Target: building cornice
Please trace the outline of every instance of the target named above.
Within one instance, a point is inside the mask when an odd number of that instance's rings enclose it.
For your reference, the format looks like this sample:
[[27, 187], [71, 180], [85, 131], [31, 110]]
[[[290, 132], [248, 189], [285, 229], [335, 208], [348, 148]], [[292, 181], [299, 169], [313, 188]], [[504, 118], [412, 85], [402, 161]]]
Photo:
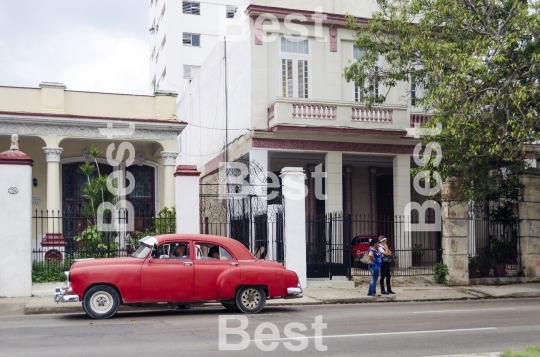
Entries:
[[320, 152], [336, 151], [356, 153], [359, 152], [367, 153], [390, 154], [413, 154], [415, 145], [395, 145], [383, 144], [361, 143], [322, 141], [294, 140], [273, 139], [263, 138], [252, 138], [252, 148], [261, 148], [281, 150], [322, 151]]
[[[172, 122], [148, 121], [135, 120], [131, 121], [127, 120], [114, 120], [102, 118], [90, 118], [59, 115], [20, 115], [0, 113], [0, 134], [11, 134], [16, 133], [20, 135], [50, 135], [52, 134], [64, 136], [88, 138], [105, 138], [151, 140], [175, 140], [185, 127], [186, 123]], [[114, 125], [111, 128], [111, 122], [118, 122], [118, 126]], [[113, 133], [109, 134], [108, 130]]]
[[368, 129], [356, 128], [340, 127], [318, 126], [294, 125], [285, 125], [279, 124], [271, 127], [267, 130], [262, 130], [259, 132], [281, 132], [285, 131], [308, 132], [320, 132], [336, 134], [360, 134], [371, 135], [394, 136], [403, 137], [407, 135], [407, 131], [398, 129]]
[[67, 122], [74, 123], [87, 122], [90, 124], [93, 122], [108, 122], [112, 121], [127, 122], [133, 122], [138, 124], [136, 125], [145, 125], [149, 126], [154, 124], [161, 125], [175, 126], [182, 129], [186, 127], [188, 123], [175, 120], [168, 120], [132, 118], [109, 117], [87, 116], [83, 116], [67, 114], [41, 113], [17, 112], [6, 112], [0, 111], [0, 120], [6, 118], [11, 118], [24, 121], [38, 121], [42, 123], [46, 121], [53, 123], [59, 123], [69, 121]]
[[[317, 16], [327, 16], [323, 23], [330, 23], [333, 25], [339, 24], [344, 25], [348, 22], [345, 16], [340, 14], [326, 13], [317, 13], [312, 11], [295, 9], [256, 5], [251, 4], [246, 8], [245, 14], [249, 16], [257, 16], [263, 14], [272, 14], [278, 17], [285, 17], [291, 14], [297, 14], [302, 15], [309, 19], [310, 19], [312, 15]], [[356, 17], [358, 24], [367, 24], [370, 19], [366, 18]]]

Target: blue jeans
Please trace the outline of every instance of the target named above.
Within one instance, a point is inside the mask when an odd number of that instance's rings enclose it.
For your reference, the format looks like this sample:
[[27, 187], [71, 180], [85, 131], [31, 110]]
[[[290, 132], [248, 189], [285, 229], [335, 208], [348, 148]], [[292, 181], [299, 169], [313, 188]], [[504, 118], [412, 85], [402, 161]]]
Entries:
[[371, 268], [369, 269], [372, 275], [372, 280], [370, 284], [369, 285], [368, 294], [371, 295], [375, 295], [376, 293], [377, 282], [379, 277], [380, 271], [380, 267], [378, 268]]

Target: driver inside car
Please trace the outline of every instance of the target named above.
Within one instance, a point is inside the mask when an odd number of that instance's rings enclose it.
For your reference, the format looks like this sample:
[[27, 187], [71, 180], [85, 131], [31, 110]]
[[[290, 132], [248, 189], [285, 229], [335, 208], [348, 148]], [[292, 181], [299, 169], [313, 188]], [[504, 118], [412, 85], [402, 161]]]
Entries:
[[174, 251], [173, 256], [176, 258], [185, 259], [189, 258], [189, 255], [187, 251], [187, 247], [186, 244], [182, 243], [181, 243], [177, 245]]

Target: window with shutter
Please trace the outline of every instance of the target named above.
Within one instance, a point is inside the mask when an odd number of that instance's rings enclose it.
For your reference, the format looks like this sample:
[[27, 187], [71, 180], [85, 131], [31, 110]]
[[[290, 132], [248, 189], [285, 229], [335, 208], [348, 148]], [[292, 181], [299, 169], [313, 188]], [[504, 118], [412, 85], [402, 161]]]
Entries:
[[199, 47], [200, 45], [200, 34], [187, 33], [183, 33], [183, 44], [187, 46]]
[[193, 79], [198, 71], [200, 67], [198, 66], [184, 65], [184, 78], [187, 79]]
[[200, 15], [200, 3], [195, 2], [191, 2], [183, 1], [183, 13], [188, 14], [196, 15]]
[[309, 98], [310, 92], [310, 76], [309, 53], [309, 40], [299, 40], [282, 37], [281, 40], [281, 55], [282, 77], [282, 96], [292, 98]]
[[[366, 88], [369, 87], [369, 83], [364, 86], [357, 87], [355, 85], [354, 90], [354, 101], [357, 102], [364, 102], [366, 98], [365, 97], [365, 91], [364, 87]], [[365, 53], [365, 51], [358, 48], [358, 46], [354, 45], [353, 48], [353, 60], [357, 61], [363, 57]], [[379, 94], [379, 85], [377, 82], [374, 86], [374, 90], [372, 91], [371, 91], [370, 95], [373, 96], [377, 97]], [[376, 67], [375, 70], [377, 73], [380, 67]]]

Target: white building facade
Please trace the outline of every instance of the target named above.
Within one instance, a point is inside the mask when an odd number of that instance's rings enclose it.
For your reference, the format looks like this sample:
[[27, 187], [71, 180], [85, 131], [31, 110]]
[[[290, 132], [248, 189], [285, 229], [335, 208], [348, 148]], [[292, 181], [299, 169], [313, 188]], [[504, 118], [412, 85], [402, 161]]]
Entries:
[[182, 93], [187, 85], [193, 78], [219, 40], [220, 28], [225, 28], [237, 10], [240, 0], [189, 1], [173, 0], [149, 0], [149, 37], [150, 75], [149, 84], [152, 90], [170, 90]]

